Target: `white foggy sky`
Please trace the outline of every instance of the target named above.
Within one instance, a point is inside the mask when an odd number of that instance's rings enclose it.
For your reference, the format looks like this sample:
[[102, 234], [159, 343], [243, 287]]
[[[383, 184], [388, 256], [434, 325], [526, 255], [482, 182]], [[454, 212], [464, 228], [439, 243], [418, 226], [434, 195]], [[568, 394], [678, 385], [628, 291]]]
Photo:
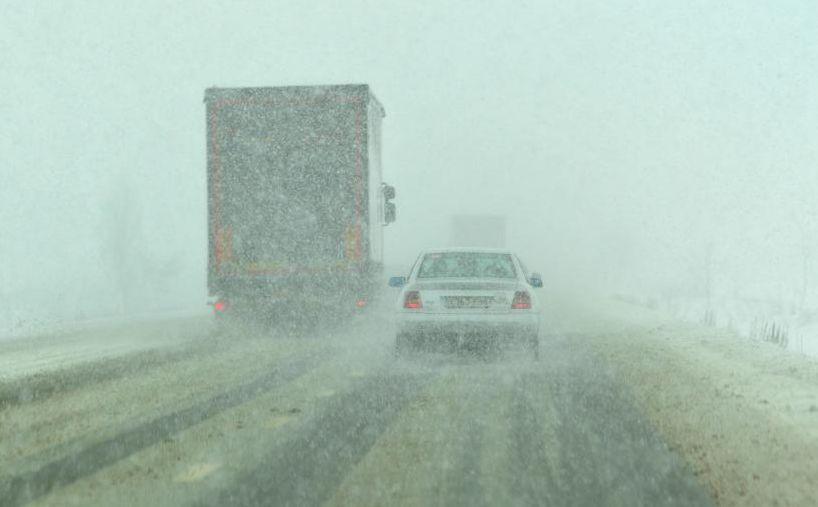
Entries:
[[110, 218], [125, 194], [140, 206], [138, 217], [123, 218], [139, 225], [146, 247], [138, 254], [154, 271], [133, 264], [129, 276], [169, 275], [158, 306], [174, 306], [203, 294], [205, 250], [205, 150], [203, 90], [207, 87], [368, 82], [386, 107], [384, 142], [385, 179], [398, 188], [398, 222], [386, 230], [389, 261], [406, 264], [419, 249], [445, 241], [451, 213], [486, 212], [507, 214], [512, 222], [512, 244], [543, 272], [636, 285], [691, 280], [709, 242], [723, 275], [731, 284], [768, 290], [783, 276], [797, 282], [802, 269], [792, 267], [804, 238], [817, 251], [818, 139], [818, 4], [807, 0], [782, 2], [352, 2], [322, 3], [290, 2], [52, 2], [1, 2], [0, 49], [5, 64], [0, 79], [0, 257], [0, 298], [82, 311], [83, 301], [116, 296], [110, 282], [118, 261], [103, 246], [117, 239]]

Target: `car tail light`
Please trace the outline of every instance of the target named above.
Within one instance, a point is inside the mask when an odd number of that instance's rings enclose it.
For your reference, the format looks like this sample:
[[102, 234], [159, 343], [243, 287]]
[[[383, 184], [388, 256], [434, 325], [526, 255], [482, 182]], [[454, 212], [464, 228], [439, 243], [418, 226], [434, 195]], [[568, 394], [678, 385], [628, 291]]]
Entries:
[[525, 291], [517, 291], [514, 297], [511, 305], [512, 309], [531, 309], [531, 298], [529, 293]]
[[404, 304], [404, 308], [409, 309], [422, 309], [422, 302], [418, 291], [408, 291], [405, 295]]
[[362, 309], [362, 308], [366, 307], [367, 303], [368, 302], [364, 299], [357, 299], [355, 303], [356, 308]]

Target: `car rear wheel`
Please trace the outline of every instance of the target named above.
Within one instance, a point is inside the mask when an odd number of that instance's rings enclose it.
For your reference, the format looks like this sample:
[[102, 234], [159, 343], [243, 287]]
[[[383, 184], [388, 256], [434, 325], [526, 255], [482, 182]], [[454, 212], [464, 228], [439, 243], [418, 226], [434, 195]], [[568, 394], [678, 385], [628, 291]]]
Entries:
[[402, 356], [415, 349], [414, 343], [410, 336], [406, 334], [402, 333], [397, 333], [395, 337], [395, 356]]

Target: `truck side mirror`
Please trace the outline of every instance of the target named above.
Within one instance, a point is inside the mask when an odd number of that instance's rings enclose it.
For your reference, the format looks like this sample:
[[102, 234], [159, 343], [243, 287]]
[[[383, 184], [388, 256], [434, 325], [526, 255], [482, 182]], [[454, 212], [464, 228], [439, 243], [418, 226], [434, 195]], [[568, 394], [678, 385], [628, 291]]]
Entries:
[[395, 222], [396, 218], [396, 205], [391, 202], [386, 202], [384, 210], [384, 220], [387, 224]]
[[386, 201], [394, 199], [396, 195], [395, 188], [392, 186], [384, 184], [383, 188], [383, 192], [384, 198]]
[[384, 224], [388, 224], [393, 223], [396, 219], [396, 206], [391, 200], [395, 198], [396, 193], [394, 187], [383, 183], [382, 188], [382, 192], [384, 200], [384, 216], [383, 218]]

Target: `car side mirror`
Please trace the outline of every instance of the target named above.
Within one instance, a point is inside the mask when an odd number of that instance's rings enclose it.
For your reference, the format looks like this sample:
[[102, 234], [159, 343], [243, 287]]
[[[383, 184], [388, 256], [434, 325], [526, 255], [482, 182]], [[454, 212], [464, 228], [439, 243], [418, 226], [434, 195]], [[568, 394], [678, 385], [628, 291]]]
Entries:
[[539, 288], [543, 287], [543, 283], [541, 274], [537, 273], [532, 273], [529, 278], [529, 283], [532, 287]]
[[390, 278], [388, 283], [389, 287], [391, 287], [400, 288], [406, 285], [407, 280], [405, 276], [395, 276]]

